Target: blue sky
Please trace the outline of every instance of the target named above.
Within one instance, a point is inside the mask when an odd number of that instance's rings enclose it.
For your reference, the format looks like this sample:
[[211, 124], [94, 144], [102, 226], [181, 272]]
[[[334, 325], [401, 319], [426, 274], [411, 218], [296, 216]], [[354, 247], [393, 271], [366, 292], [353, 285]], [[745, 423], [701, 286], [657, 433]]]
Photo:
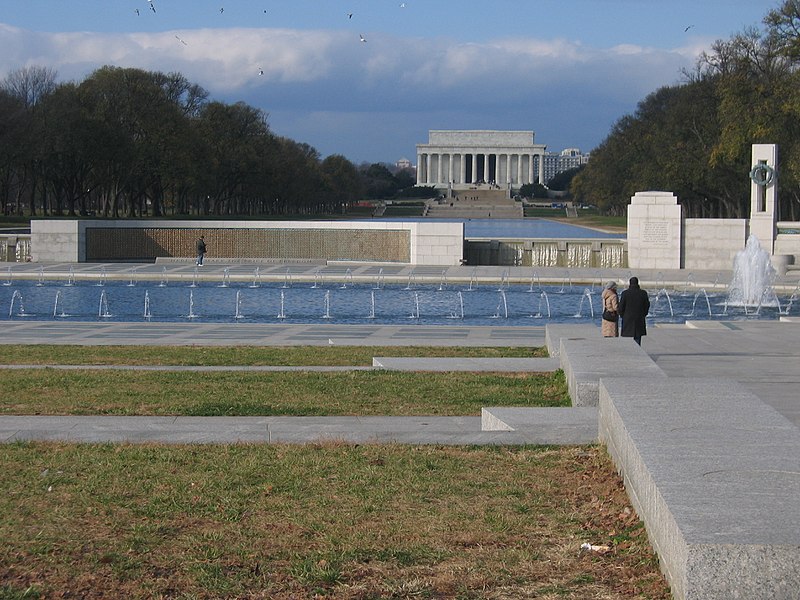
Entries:
[[339, 153], [356, 162], [393, 162], [403, 156], [415, 161], [415, 143], [426, 142], [429, 129], [489, 129], [534, 130], [537, 141], [555, 152], [569, 146], [589, 151], [604, 140], [615, 120], [634, 111], [637, 103], [656, 88], [681, 82], [681, 69], [692, 69], [699, 53], [749, 26], [759, 26], [768, 11], [781, 5], [778, 0], [152, 0], [20, 0], [4, 2], [0, 14], [0, 78], [15, 69], [35, 64], [55, 69], [61, 80], [80, 80], [103, 64], [182, 73], [208, 90], [212, 98], [229, 102], [242, 100], [265, 111], [272, 131], [313, 146], [324, 156]]

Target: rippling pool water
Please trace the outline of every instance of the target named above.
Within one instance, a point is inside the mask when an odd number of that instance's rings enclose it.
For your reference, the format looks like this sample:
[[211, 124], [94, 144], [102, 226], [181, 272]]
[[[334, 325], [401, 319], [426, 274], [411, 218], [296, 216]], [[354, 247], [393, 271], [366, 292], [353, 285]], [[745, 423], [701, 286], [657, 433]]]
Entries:
[[[32, 319], [37, 320], [204, 322], [313, 323], [462, 325], [534, 325], [600, 320], [602, 288], [564, 285], [413, 285], [388, 285], [378, 287], [360, 284], [266, 283], [262, 284], [202, 282], [195, 284], [138, 281], [135, 285], [111, 281], [102, 285], [83, 281], [73, 283], [21, 281], [0, 285], [0, 320]], [[681, 322], [688, 320], [776, 319], [785, 314], [800, 316], [800, 303], [791, 298], [780, 299], [780, 306], [753, 308], [727, 306], [727, 294], [698, 291], [652, 290], [650, 323]]]

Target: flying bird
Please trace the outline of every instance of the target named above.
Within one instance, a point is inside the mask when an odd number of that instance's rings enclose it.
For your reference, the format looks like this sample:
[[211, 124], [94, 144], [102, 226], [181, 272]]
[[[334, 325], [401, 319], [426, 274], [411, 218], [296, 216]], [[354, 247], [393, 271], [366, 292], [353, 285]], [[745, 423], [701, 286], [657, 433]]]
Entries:
[[140, 16], [140, 12], [138, 8], [135, 9], [135, 14], [138, 16]]
[[348, 19], [352, 19], [353, 13], [347, 13]]
[[263, 76], [264, 72], [263, 69], [259, 69], [259, 75], [262, 76]]
[[224, 13], [224, 7], [221, 7], [219, 10], [219, 11], [221, 14]]
[[405, 8], [406, 6], [405, 2], [401, 3], [400, 3], [399, 7], [401, 8]]
[[175, 38], [179, 41], [184, 45], [188, 45], [186, 41], [185, 41], [177, 35], [175, 35]]
[[156, 10], [154, 4], [151, 2], [149, 5], [152, 12], [155, 13], [156, 13]]
[[367, 41], [362, 34], [359, 34], [360, 40], [361, 42], [366, 43]]
[[693, 26], [694, 28], [694, 25], [690, 25], [685, 28], [684, 32], [688, 32]]

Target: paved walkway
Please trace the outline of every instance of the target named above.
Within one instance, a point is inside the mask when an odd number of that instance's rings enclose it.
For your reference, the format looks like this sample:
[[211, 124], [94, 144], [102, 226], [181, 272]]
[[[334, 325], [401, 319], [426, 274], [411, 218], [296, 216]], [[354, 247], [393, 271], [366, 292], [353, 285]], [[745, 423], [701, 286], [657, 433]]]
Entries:
[[87, 322], [35, 321], [14, 320], [3, 322], [3, 334], [0, 338], [0, 345], [31, 344], [130, 345], [158, 346], [167, 345], [197, 345], [202, 346], [225, 345], [275, 346], [322, 345], [406, 346], [411, 345], [456, 346], [523, 346], [540, 347], [544, 345], [544, 327], [499, 327], [429, 326], [422, 325], [400, 326], [330, 324], [271, 324], [142, 322], [138, 323], [112, 322], [107, 323]]

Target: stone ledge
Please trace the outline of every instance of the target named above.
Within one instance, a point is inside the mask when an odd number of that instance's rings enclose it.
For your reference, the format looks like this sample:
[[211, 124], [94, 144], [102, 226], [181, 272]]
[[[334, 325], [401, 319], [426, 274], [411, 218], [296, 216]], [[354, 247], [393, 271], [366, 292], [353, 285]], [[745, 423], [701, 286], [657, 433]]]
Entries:
[[599, 384], [602, 377], [624, 374], [628, 377], [644, 377], [664, 380], [667, 376], [631, 338], [601, 338], [598, 329], [596, 337], [585, 339], [574, 339], [560, 338], [560, 353], [561, 366], [564, 371], [573, 406], [597, 406], [599, 401]]
[[800, 431], [776, 411], [734, 382], [726, 379], [604, 377], [600, 383], [599, 434], [622, 476], [635, 509], [643, 520], [676, 600], [706, 600], [755, 599], [786, 600], [797, 597], [800, 568]]
[[545, 343], [550, 357], [559, 357], [561, 349], [561, 339], [582, 340], [594, 338], [600, 336], [599, 328], [592, 325], [552, 324], [547, 324], [545, 334]]

